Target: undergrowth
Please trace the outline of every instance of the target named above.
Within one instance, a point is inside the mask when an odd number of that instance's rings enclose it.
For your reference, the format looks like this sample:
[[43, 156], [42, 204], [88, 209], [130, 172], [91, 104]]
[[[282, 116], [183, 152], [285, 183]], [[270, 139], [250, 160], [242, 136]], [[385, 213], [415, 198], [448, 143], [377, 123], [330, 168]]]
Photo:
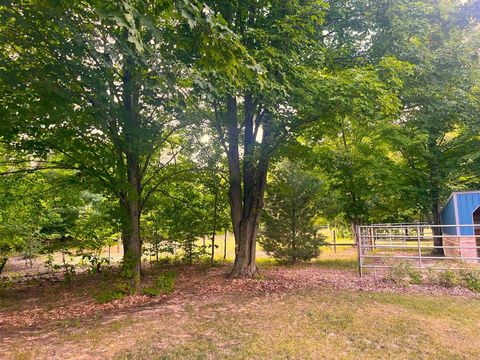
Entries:
[[167, 294], [173, 292], [175, 287], [175, 281], [178, 274], [174, 271], [167, 271], [169, 272], [164, 272], [159, 275], [155, 280], [152, 286], [147, 286], [142, 288], [142, 294], [150, 296], [158, 296], [162, 294]]
[[404, 261], [391, 267], [386, 277], [389, 280], [399, 285], [406, 286], [410, 284], [424, 284], [437, 285], [448, 288], [459, 286], [467, 288], [475, 292], [480, 292], [480, 269], [464, 265], [459, 269], [440, 269], [433, 267], [429, 267], [423, 272], [417, 269], [410, 262]]
[[407, 262], [401, 262], [391, 267], [387, 278], [399, 285], [403, 285], [404, 286], [409, 284], [413, 284], [417, 285], [422, 283], [422, 277], [421, 272], [414, 268], [414, 267], [411, 263]]

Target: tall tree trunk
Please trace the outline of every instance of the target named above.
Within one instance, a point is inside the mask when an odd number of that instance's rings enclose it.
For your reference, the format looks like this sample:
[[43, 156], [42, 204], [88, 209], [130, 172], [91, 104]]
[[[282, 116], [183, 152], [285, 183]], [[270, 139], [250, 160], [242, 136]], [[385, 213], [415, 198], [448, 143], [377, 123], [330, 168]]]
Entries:
[[[429, 176], [431, 196], [431, 211], [433, 223], [435, 225], [441, 225], [440, 206], [440, 196], [442, 184], [442, 177], [439, 171], [440, 167], [439, 162], [442, 155], [439, 150], [436, 137], [433, 136], [429, 139], [428, 146], [430, 157], [428, 164], [429, 166]], [[443, 241], [441, 228], [437, 226], [432, 227], [433, 242], [434, 246], [439, 247], [433, 249], [432, 254], [444, 255], [443, 246]]]
[[353, 241], [358, 247], [359, 235], [357, 232], [357, 228], [360, 223], [358, 218], [355, 217], [350, 220], [350, 223], [351, 229]]
[[253, 184], [244, 184], [244, 189], [252, 189], [249, 193], [244, 192], [245, 203], [243, 212], [239, 226], [239, 238], [235, 237], [236, 244], [235, 253], [235, 262], [230, 277], [251, 277], [258, 274], [258, 269], [256, 265], [256, 241], [259, 227], [259, 223], [263, 209], [264, 201], [264, 197], [269, 161], [265, 158], [260, 160], [259, 164], [257, 165], [255, 175], [253, 179]]
[[[123, 66], [123, 118], [126, 162], [128, 183], [123, 200], [126, 212], [124, 219], [125, 223], [121, 230], [125, 232], [127, 242], [124, 257], [124, 264], [130, 278], [132, 287], [136, 290], [140, 284], [141, 276], [141, 244], [142, 246], [140, 227], [141, 205], [142, 179], [140, 167], [140, 152], [141, 144], [139, 143], [141, 127], [140, 116], [138, 112], [139, 104], [139, 86], [137, 77], [135, 59], [130, 55], [125, 55]], [[128, 39], [128, 31], [125, 29], [124, 37]]]
[[123, 270], [126, 276], [130, 279], [130, 283], [133, 289], [138, 288], [141, 280], [141, 247], [142, 245], [140, 227], [140, 220], [141, 210], [139, 201], [134, 201], [124, 198], [122, 202], [122, 210], [123, 214], [121, 228], [122, 226], [122, 238], [124, 251], [123, 258]]
[[227, 153], [229, 172], [229, 198], [233, 231], [235, 240], [235, 259], [234, 266], [230, 274], [231, 277], [252, 277], [259, 273], [256, 264], [256, 242], [261, 214], [263, 209], [265, 187], [271, 149], [269, 147], [271, 141], [268, 122], [269, 114], [264, 116], [262, 142], [259, 152], [255, 154], [255, 138], [256, 130], [253, 120], [256, 106], [253, 101], [251, 96], [248, 92], [244, 98], [244, 114], [243, 159], [243, 167], [241, 169], [239, 148], [240, 132], [237, 115], [237, 99], [232, 95], [228, 95], [226, 101], [226, 119], [228, 144]]
[[291, 236], [292, 243], [291, 241], [292, 248], [292, 252], [291, 263], [295, 263], [297, 259], [296, 256], [296, 238], [297, 234], [296, 225], [296, 211], [295, 206], [292, 206], [291, 213], [291, 232], [292, 238]]
[[130, 231], [129, 247], [132, 273], [131, 282], [132, 286], [136, 288], [139, 286], [141, 278], [141, 256], [142, 254], [141, 249], [142, 247], [140, 221], [141, 212], [140, 189], [140, 173], [139, 162], [135, 158], [132, 162], [127, 160], [129, 171], [129, 184], [131, 188], [131, 195], [127, 201], [129, 205]]
[[239, 228], [239, 236], [238, 240], [235, 236], [236, 245], [235, 250], [235, 259], [234, 266], [230, 274], [231, 277], [251, 277], [258, 274], [258, 269], [256, 265], [256, 242], [259, 226], [259, 222], [263, 208], [263, 201], [266, 182], [267, 166], [265, 165], [259, 172], [258, 182], [255, 185], [252, 195], [251, 204], [249, 208], [244, 211]]
[[125, 202], [125, 196], [121, 193], [119, 200], [120, 223], [121, 227], [121, 237], [123, 250], [123, 254], [127, 253], [130, 247], [129, 243], [130, 237], [129, 228], [130, 230], [129, 223], [129, 211], [128, 207]]
[[[433, 249], [432, 253], [438, 255], [444, 255], [443, 244], [442, 231], [441, 227], [436, 226], [432, 227], [433, 242], [434, 246], [439, 247]], [[439, 201], [434, 202], [432, 204], [432, 209], [431, 207], [433, 222], [434, 225], [441, 225], [440, 208]]]

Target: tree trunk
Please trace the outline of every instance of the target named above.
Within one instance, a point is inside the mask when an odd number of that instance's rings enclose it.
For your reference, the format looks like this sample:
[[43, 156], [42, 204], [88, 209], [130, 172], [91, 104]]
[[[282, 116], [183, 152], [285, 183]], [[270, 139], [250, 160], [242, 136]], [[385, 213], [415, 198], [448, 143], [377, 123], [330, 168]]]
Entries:
[[140, 229], [140, 215], [141, 213], [139, 201], [132, 201], [128, 199], [123, 199], [122, 210], [124, 214], [122, 218], [122, 238], [124, 251], [123, 260], [123, 270], [125, 274], [130, 280], [130, 284], [133, 290], [137, 289], [141, 280], [141, 247], [142, 245]]
[[141, 259], [142, 253], [141, 249], [142, 245], [140, 229], [140, 206], [136, 201], [132, 201], [130, 208], [130, 213], [131, 229], [129, 243], [129, 252], [130, 256], [129, 259], [131, 261], [130, 268], [131, 272], [131, 277], [130, 281], [133, 288], [136, 289], [139, 287], [141, 279]]
[[[441, 227], [434, 226], [432, 229], [433, 242], [434, 246], [438, 246], [440, 248], [434, 248], [432, 252], [433, 254], [438, 255], [444, 255], [443, 244], [442, 231]], [[441, 225], [440, 210], [439, 202], [437, 201], [438, 202], [432, 204], [432, 212], [433, 224], [436, 225]]]
[[[440, 210], [440, 197], [443, 181], [443, 177], [440, 172], [440, 161], [442, 154], [438, 146], [438, 134], [434, 133], [429, 135], [428, 143], [427, 144], [429, 152], [429, 157], [428, 161], [429, 171], [430, 202], [433, 225], [441, 225]], [[438, 255], [444, 255], [443, 246], [442, 232], [440, 227], [433, 227], [432, 230], [433, 240], [434, 246], [438, 246], [440, 248], [434, 248], [432, 253]]]
[[243, 169], [241, 169], [239, 148], [240, 132], [237, 115], [237, 99], [232, 95], [227, 95], [226, 104], [226, 116], [228, 144], [227, 153], [229, 172], [229, 198], [233, 231], [235, 242], [235, 262], [229, 277], [252, 277], [258, 274], [256, 263], [256, 241], [263, 204], [267, 173], [271, 154], [271, 144], [269, 118], [270, 114], [265, 113], [263, 120], [263, 132], [261, 146], [256, 154], [255, 150], [256, 142], [255, 135], [258, 128], [254, 128], [254, 117], [255, 105], [251, 95], [247, 93], [244, 98], [244, 116], [243, 157]]
[[119, 204], [120, 219], [121, 231], [121, 236], [123, 251], [124, 256], [128, 251], [130, 247], [129, 242], [130, 238], [129, 229], [129, 212], [128, 207], [124, 202], [125, 197], [122, 195], [120, 195]]
[[360, 222], [359, 222], [358, 218], [352, 218], [350, 222], [351, 229], [353, 241], [358, 247], [359, 235], [357, 232], [357, 226], [358, 226]]
[[[266, 179], [268, 167], [268, 161], [264, 161], [257, 166], [257, 176], [255, 177], [254, 184], [252, 191], [247, 199], [249, 206], [244, 206], [244, 209], [240, 224], [238, 226], [239, 237], [235, 236], [236, 247], [235, 248], [235, 262], [229, 277], [252, 277], [258, 274], [258, 269], [256, 265], [256, 240], [259, 227], [259, 223], [263, 209], [265, 186], [266, 188]], [[237, 226], [234, 223], [234, 228]]]
[[[130, 280], [133, 289], [137, 290], [139, 286], [141, 278], [141, 240], [140, 223], [141, 207], [142, 177], [140, 167], [140, 138], [141, 124], [139, 116], [139, 85], [137, 77], [137, 70], [134, 58], [130, 55], [126, 55], [123, 64], [123, 119], [125, 148], [124, 151], [126, 159], [127, 177], [128, 185], [122, 200], [124, 207], [124, 223], [122, 226], [122, 233], [128, 241], [124, 246], [126, 251], [124, 254], [124, 265]], [[128, 38], [128, 32], [126, 29], [124, 33], [125, 38]]]
[[295, 206], [292, 206], [291, 213], [291, 232], [292, 238], [291, 236], [292, 243], [291, 241], [292, 249], [292, 253], [291, 262], [294, 263], [296, 262], [296, 237], [297, 233], [296, 228], [296, 211]]
[[8, 257], [0, 257], [0, 274], [1, 274], [8, 260]]
[[258, 231], [258, 216], [252, 215], [242, 220], [242, 225], [240, 231], [240, 239], [235, 238], [236, 245], [235, 248], [235, 259], [234, 266], [229, 276], [233, 278], [244, 277], [252, 277], [258, 274], [258, 269], [256, 265], [256, 238]]

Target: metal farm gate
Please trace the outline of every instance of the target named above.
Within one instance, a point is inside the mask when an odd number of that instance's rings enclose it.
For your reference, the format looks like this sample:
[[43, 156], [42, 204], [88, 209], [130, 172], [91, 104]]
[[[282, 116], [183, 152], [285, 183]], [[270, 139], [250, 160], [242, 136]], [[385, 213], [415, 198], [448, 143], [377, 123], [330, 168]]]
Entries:
[[[372, 269], [376, 271], [382, 269], [388, 269], [402, 261], [408, 261], [415, 267], [419, 269], [433, 268], [438, 270], [447, 269], [461, 269], [465, 263], [474, 264], [480, 261], [480, 224], [456, 225], [433, 225], [422, 223], [415, 223], [409, 224], [403, 223], [401, 224], [376, 224], [356, 227], [359, 275], [362, 276], [365, 269]], [[434, 239], [439, 239], [436, 243], [441, 245], [434, 245]]]

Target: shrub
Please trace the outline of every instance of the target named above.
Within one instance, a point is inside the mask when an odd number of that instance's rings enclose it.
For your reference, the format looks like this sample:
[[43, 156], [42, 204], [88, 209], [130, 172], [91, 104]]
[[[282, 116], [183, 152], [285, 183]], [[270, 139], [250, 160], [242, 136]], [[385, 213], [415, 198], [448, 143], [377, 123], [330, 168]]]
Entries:
[[426, 272], [427, 282], [430, 284], [437, 284], [438, 282], [438, 274], [439, 270], [432, 266], [428, 267]]
[[160, 274], [157, 278], [152, 286], [142, 288], [142, 294], [150, 296], [158, 296], [161, 294], [167, 294], [173, 292], [175, 285], [175, 281], [177, 273], [173, 271], [168, 271], [170, 272], [165, 272]]
[[110, 264], [110, 259], [106, 257], [100, 256], [98, 254], [82, 252], [83, 253], [76, 254], [82, 257], [82, 261], [87, 264], [88, 264], [89, 268], [90, 273], [100, 273], [101, 271], [102, 266]]
[[126, 283], [120, 282], [115, 284], [113, 288], [106, 289], [93, 294], [93, 297], [96, 303], [101, 304], [107, 303], [115, 300], [123, 298], [130, 293], [130, 286]]
[[480, 271], [478, 270], [469, 270], [467, 269], [462, 271], [462, 277], [466, 287], [471, 290], [475, 292], [480, 292]]
[[448, 287], [452, 287], [458, 285], [459, 285], [460, 281], [458, 274], [454, 271], [449, 269], [441, 271], [440, 271], [437, 276], [437, 280], [439, 285], [441, 286]]
[[403, 285], [404, 286], [410, 284], [414, 284], [418, 285], [422, 283], [422, 276], [419, 270], [415, 269], [413, 265], [409, 262], [404, 261], [397, 264], [391, 268], [387, 277], [389, 279], [395, 283], [399, 285]]

